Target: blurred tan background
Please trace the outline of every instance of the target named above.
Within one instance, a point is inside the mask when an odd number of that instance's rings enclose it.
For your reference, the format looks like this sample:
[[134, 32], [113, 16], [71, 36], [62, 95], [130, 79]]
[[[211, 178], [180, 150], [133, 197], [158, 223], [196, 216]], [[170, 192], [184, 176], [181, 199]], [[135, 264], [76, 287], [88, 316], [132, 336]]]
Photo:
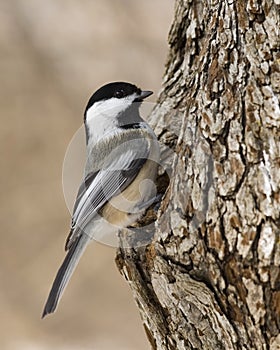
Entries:
[[[41, 321], [41, 312], [55, 274], [64, 256], [64, 244], [69, 227], [70, 216], [64, 201], [61, 177], [63, 159], [69, 141], [82, 122], [84, 107], [91, 93], [103, 83], [118, 80], [133, 82], [145, 89], [159, 91], [167, 52], [166, 39], [173, 15], [173, 0], [19, 0], [0, 0], [0, 97], [1, 119], [0, 133], [1, 171], [1, 209], [0, 216], [1, 224], [0, 349], [10, 350], [87, 349], [101, 350], [114, 349], [149, 349], [139, 316], [129, 288], [116, 269], [114, 262], [115, 249], [97, 244], [89, 247], [67, 289], [56, 313]], [[156, 100], [155, 94], [150, 100]]]

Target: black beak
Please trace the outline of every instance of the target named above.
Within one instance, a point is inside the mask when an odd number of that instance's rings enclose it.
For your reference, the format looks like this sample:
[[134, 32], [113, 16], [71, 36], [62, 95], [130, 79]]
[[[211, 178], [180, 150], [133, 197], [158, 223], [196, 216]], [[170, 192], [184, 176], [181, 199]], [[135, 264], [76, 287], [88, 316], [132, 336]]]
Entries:
[[140, 96], [140, 100], [141, 98], [142, 100], [153, 94], [153, 91], [142, 91]]
[[144, 99], [153, 94], [153, 91], [141, 91], [141, 92], [140, 96], [135, 99], [135, 102], [142, 102], [143, 100]]

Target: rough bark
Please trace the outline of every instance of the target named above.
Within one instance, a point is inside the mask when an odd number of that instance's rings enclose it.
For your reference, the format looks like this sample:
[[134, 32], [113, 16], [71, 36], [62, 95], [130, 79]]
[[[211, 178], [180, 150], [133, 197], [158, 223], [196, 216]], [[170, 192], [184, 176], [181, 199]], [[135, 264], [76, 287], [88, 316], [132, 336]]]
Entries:
[[280, 113], [279, 105], [280, 87], [280, 0], [262, 0], [220, 0], [190, 1], [176, 0], [175, 17], [169, 36], [170, 49], [159, 103], [151, 117], [151, 121], [161, 142], [175, 151], [170, 182], [157, 215], [156, 232], [152, 243], [145, 247], [134, 249], [119, 249], [117, 257], [118, 267], [129, 283], [139, 308], [145, 329], [153, 349], [280, 349], [280, 245], [279, 241], [280, 209]]

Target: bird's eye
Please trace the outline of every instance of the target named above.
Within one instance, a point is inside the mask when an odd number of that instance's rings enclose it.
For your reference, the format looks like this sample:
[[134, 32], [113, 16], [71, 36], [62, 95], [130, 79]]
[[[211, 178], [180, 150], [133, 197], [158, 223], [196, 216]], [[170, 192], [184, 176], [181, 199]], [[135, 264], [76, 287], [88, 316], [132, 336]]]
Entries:
[[125, 96], [124, 90], [119, 90], [115, 92], [115, 97], [117, 98], [121, 98]]

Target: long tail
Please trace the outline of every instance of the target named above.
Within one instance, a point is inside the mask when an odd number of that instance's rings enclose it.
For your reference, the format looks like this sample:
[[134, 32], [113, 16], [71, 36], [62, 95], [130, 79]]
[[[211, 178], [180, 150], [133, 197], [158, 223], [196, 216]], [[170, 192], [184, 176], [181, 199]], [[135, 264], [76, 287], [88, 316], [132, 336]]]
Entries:
[[48, 314], [54, 312], [59, 301], [67, 284], [68, 284], [69, 280], [73, 273], [81, 257], [86, 248], [87, 244], [89, 243], [90, 239], [86, 234], [81, 234], [71, 246], [61, 266], [58, 271], [54, 281], [42, 314], [42, 319]]

